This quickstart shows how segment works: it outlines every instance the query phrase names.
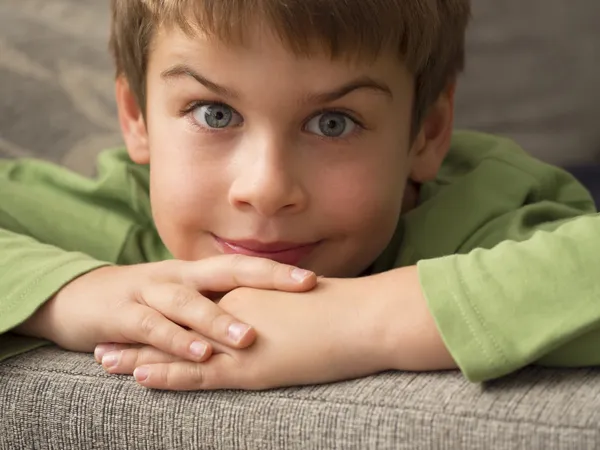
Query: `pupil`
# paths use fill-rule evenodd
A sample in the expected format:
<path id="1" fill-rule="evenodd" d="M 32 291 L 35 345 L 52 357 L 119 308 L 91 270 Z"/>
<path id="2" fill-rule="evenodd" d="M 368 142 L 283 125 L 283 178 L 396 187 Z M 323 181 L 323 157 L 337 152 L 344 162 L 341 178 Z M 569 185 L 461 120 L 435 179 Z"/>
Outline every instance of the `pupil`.
<path id="1" fill-rule="evenodd" d="M 336 124 L 335 120 L 331 119 L 330 121 L 329 119 L 327 126 L 331 129 L 335 129 L 337 124 Z"/>
<path id="2" fill-rule="evenodd" d="M 216 115 L 216 119 L 219 121 L 223 119 L 224 117 L 224 115 L 222 111 L 218 111 L 215 115 Z"/>

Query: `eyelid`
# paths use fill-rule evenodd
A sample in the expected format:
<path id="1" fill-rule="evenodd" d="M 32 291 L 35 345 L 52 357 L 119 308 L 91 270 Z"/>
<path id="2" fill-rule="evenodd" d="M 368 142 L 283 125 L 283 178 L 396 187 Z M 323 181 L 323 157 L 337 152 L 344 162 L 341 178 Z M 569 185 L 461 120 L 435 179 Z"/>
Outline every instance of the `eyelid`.
<path id="1" fill-rule="evenodd" d="M 364 129 L 369 129 L 364 125 L 364 121 L 358 118 L 354 113 L 349 111 L 342 108 L 323 108 L 312 115 L 307 119 L 303 127 L 303 128 L 312 120 L 321 115 L 328 114 L 339 114 L 344 116 L 351 120 L 358 126 Z"/>
<path id="2" fill-rule="evenodd" d="M 234 108 L 224 102 L 204 100 L 198 100 L 190 103 L 185 108 L 180 111 L 180 116 L 185 118 L 196 130 L 200 130 L 205 133 L 222 133 L 232 128 L 238 128 L 239 124 L 234 127 L 214 128 L 204 126 L 198 123 L 193 117 L 193 112 L 200 107 L 209 105 L 212 106 L 219 106 L 229 108 L 233 114 L 239 116 L 241 119 L 241 123 L 245 122 L 243 116 Z"/>
<path id="3" fill-rule="evenodd" d="M 220 106 L 228 108 L 232 110 L 236 114 L 241 115 L 236 109 L 229 105 L 223 102 L 217 101 L 202 100 L 198 100 L 190 103 L 180 111 L 182 115 L 188 114 L 200 107 L 209 105 L 214 106 Z"/>

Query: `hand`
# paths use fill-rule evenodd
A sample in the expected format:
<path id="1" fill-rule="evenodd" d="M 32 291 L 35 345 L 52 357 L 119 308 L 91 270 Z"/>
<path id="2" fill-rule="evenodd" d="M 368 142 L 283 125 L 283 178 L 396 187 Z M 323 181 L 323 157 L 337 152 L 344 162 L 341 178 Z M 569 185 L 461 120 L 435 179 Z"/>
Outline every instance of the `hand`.
<path id="1" fill-rule="evenodd" d="M 234 348 L 245 348 L 254 341 L 256 334 L 253 329 L 208 299 L 207 294 L 228 292 L 240 286 L 295 291 L 301 291 L 313 288 L 316 283 L 315 274 L 268 260 L 237 255 L 224 255 L 196 262 L 170 261 L 132 266 L 100 268 L 78 278 L 67 285 L 32 317 L 15 331 L 19 333 L 45 338 L 68 350 L 88 352 L 93 350 L 96 345 L 103 342 L 148 344 L 155 348 L 184 359 L 201 362 L 211 356 L 213 343 Z"/>
<path id="2" fill-rule="evenodd" d="M 380 308 L 370 308 L 370 284 L 362 280 L 321 279 L 317 288 L 307 293 L 287 293 L 245 288 L 238 289 L 226 295 L 218 305 L 224 310 L 253 325 L 259 337 L 253 346 L 243 351 L 215 346 L 215 353 L 208 362 L 200 364 L 187 362 L 152 347 L 117 346 L 104 356 L 103 364 L 110 373 L 131 374 L 137 366 L 136 377 L 145 387 L 162 389 L 185 390 L 235 388 L 256 390 L 291 385 L 321 383 L 363 376 L 391 368 L 384 357 L 385 330 L 376 323 Z M 142 380 L 146 370 L 147 378 Z"/>
<path id="3" fill-rule="evenodd" d="M 456 365 L 443 342 L 428 308 L 420 286 L 416 266 L 358 279 L 321 279 L 316 289 L 306 293 L 288 293 L 241 288 L 233 291 L 224 297 L 220 304 L 223 309 L 254 325 L 258 333 L 258 339 L 252 347 L 243 351 L 214 347 L 218 353 L 208 361 L 200 364 L 187 362 L 150 346 L 136 347 L 120 345 L 105 355 L 105 367 L 110 373 L 131 374 L 134 370 L 137 381 L 149 388 L 177 390 L 189 390 L 234 388 L 255 390 L 292 385 L 322 383 L 364 376 L 387 370 L 407 370 L 416 371 L 454 369 Z"/>

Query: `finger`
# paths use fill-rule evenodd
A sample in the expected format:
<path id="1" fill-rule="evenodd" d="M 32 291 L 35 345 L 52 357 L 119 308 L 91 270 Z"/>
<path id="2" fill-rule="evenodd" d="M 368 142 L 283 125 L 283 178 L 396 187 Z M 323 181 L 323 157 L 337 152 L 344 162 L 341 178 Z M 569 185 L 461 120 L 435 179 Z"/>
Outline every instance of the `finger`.
<path id="1" fill-rule="evenodd" d="M 135 369 L 134 376 L 139 384 L 152 389 L 188 391 L 199 390 L 233 389 L 243 386 L 236 386 L 234 377 L 229 376 L 239 370 L 237 362 L 227 354 L 219 354 L 213 356 L 210 361 L 203 363 L 179 362 L 144 365 Z"/>
<path id="2" fill-rule="evenodd" d="M 105 354 L 102 359 L 102 366 L 108 373 L 115 374 L 126 374 L 131 375 L 137 367 L 150 364 L 164 364 L 184 361 L 180 358 L 149 346 L 142 346 L 144 347 L 121 349 L 123 350 L 112 351 Z"/>
<path id="3" fill-rule="evenodd" d="M 105 354 L 110 352 L 132 348 L 136 348 L 141 346 L 138 344 L 129 344 L 107 343 L 99 344 L 95 347 L 94 354 L 95 359 L 98 363 L 102 363 L 102 359 Z"/>
<path id="4" fill-rule="evenodd" d="M 142 304 L 137 303 L 129 306 L 119 317 L 120 322 L 118 326 L 126 340 L 146 344 L 168 353 L 193 361 L 202 361 L 211 356 L 212 346 L 205 340 L 198 337 L 193 331 L 187 330 L 167 318 L 157 310 Z"/>
<path id="5" fill-rule="evenodd" d="M 239 321 L 216 304 L 200 294 L 192 288 L 176 284 L 165 283 L 146 286 L 141 293 L 144 302 L 149 306 L 160 313 L 173 322 L 188 327 L 200 335 L 211 340 L 232 348 L 245 348 L 252 344 L 256 337 L 256 332 L 252 327 Z M 173 354 L 163 346 L 159 346 L 152 342 L 147 343 Z"/>
<path id="6" fill-rule="evenodd" d="M 201 292 L 209 291 L 214 292 L 228 292 L 238 287 L 249 287 L 253 288 L 297 292 L 302 292 L 310 290 L 316 286 L 317 278 L 314 272 L 283 264 L 268 259 L 241 255 L 224 255 L 193 262 L 186 263 L 181 266 L 180 281 L 184 284 L 192 287 Z"/>

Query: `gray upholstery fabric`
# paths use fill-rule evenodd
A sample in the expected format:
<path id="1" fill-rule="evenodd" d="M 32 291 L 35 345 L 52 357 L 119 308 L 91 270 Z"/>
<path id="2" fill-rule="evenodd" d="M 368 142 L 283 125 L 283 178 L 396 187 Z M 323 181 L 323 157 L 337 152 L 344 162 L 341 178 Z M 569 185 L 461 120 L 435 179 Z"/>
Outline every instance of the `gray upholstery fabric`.
<path id="1" fill-rule="evenodd" d="M 472 385 L 455 373 L 431 374 L 389 374 L 331 385 L 259 392 L 172 393 L 149 391 L 136 386 L 128 377 L 106 376 L 89 355 L 69 354 L 49 347 L 0 363 L 0 450 L 29 449 L 221 449 L 225 450 L 260 449 L 432 449 L 544 449 L 591 449 L 600 447 L 600 373 L 595 370 L 562 371 L 531 369 L 485 386 Z"/>
<path id="2" fill-rule="evenodd" d="M 169 393 L 145 391 L 127 377 L 106 376 L 90 356 L 46 348 L 0 363 L 0 449 L 229 449 L 381 448 L 386 449 L 586 449 L 600 447 L 600 374 L 595 370 L 569 371 L 530 369 L 484 387 L 467 383 L 458 373 L 432 374 L 388 374 L 334 385 L 286 389 L 266 392 Z M 503 0 L 474 0 L 475 20 L 469 40 L 470 68 L 462 83 L 458 104 L 459 124 L 511 135 L 534 153 L 550 161 L 567 163 L 594 159 L 600 150 L 598 89 L 596 79 L 600 79 L 599 30 L 596 26 L 600 5 L 596 0 Z M 112 96 L 112 71 L 106 49 L 108 0 L 0 0 L 0 157 L 34 156 L 62 163 L 85 174 L 93 173 L 95 153 L 120 142 Z"/>

